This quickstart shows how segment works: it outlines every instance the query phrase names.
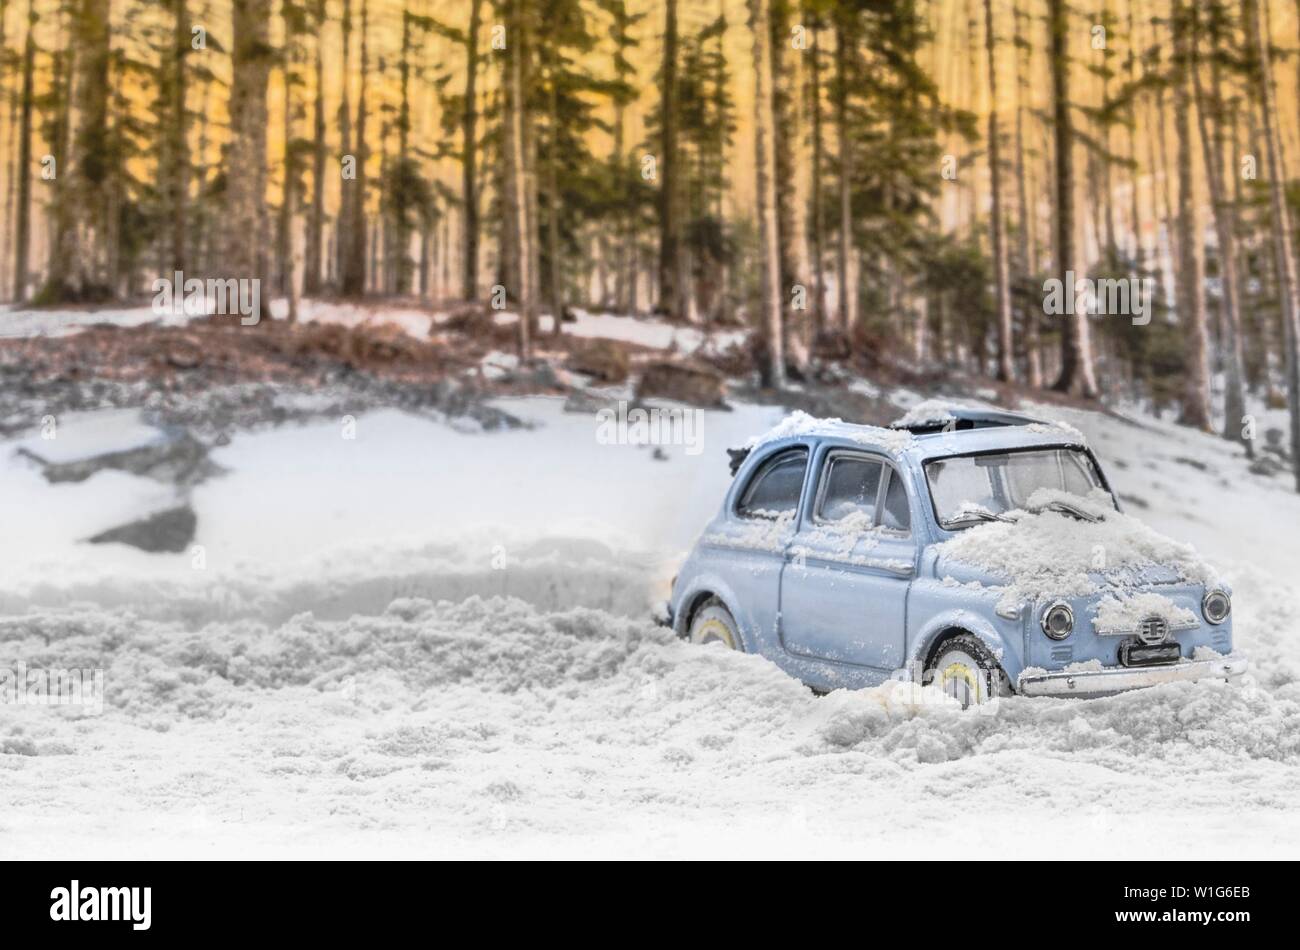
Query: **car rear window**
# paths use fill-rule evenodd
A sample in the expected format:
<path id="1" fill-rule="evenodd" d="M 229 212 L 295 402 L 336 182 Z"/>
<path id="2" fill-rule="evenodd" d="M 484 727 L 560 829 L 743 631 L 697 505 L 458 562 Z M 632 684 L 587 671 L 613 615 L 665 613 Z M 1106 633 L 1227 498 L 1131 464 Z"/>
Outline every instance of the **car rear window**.
<path id="1" fill-rule="evenodd" d="M 797 510 L 803 486 L 808 456 L 807 449 L 799 448 L 780 454 L 765 464 L 750 481 L 737 507 L 737 513 L 743 516 L 776 519 L 785 514 L 792 514 Z"/>

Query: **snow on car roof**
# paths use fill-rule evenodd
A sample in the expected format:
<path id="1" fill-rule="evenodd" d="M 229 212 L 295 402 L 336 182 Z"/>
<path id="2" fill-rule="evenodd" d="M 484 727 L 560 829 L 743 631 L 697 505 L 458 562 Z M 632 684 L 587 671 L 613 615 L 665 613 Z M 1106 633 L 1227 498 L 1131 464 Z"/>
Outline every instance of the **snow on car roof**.
<path id="1" fill-rule="evenodd" d="M 750 438 L 745 444 L 744 449 L 751 450 L 761 445 L 780 440 L 809 436 L 847 439 L 867 446 L 878 447 L 896 455 L 911 447 L 914 441 L 913 434 L 907 431 L 846 422 L 838 418 L 818 418 L 799 410 L 789 414 L 779 423 L 765 433 Z"/>
<path id="2" fill-rule="evenodd" d="M 1055 444 L 1086 445 L 1086 440 L 1080 431 L 1064 422 L 1049 422 L 995 408 L 984 409 L 929 401 L 918 406 L 889 428 L 845 422 L 838 418 L 818 418 L 802 411 L 792 412 L 773 428 L 748 440 L 740 452 L 746 454 L 758 446 L 781 440 L 808 436 L 843 439 L 884 450 L 896 456 L 913 449 L 920 459 L 959 454 Z M 949 413 L 947 421 L 966 421 L 973 424 L 931 428 L 940 408 Z"/>

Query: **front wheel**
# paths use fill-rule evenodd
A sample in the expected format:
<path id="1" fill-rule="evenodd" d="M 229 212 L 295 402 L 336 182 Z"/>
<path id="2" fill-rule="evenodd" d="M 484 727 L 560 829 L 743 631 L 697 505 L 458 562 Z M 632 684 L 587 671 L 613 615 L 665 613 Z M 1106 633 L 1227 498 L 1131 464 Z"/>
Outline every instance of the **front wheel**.
<path id="1" fill-rule="evenodd" d="M 715 599 L 710 601 L 697 611 L 692 621 L 689 636 L 692 643 L 704 645 L 718 643 L 731 650 L 744 651 L 744 645 L 734 619 L 723 604 Z"/>
<path id="2" fill-rule="evenodd" d="M 996 659 L 979 639 L 972 634 L 964 633 L 952 637 L 942 643 L 926 671 L 925 681 L 938 686 L 946 694 L 960 701 L 963 708 L 988 702 L 999 697 L 1012 695 L 1009 680 Z"/>

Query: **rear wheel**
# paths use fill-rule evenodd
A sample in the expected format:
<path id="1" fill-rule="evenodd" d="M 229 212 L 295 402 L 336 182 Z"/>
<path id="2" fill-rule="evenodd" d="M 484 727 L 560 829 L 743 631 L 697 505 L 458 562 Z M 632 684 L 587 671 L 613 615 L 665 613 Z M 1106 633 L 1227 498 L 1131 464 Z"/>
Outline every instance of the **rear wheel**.
<path id="1" fill-rule="evenodd" d="M 964 708 L 985 703 L 999 697 L 1011 695 L 1010 683 L 996 659 L 978 638 L 967 632 L 949 638 L 940 645 L 926 671 L 926 682 L 940 687 L 944 693 L 960 701 Z"/>
<path id="2" fill-rule="evenodd" d="M 703 645 L 720 644 L 728 649 L 744 651 L 744 646 L 734 619 L 726 608 L 719 600 L 712 599 L 697 611 L 692 620 L 689 634 L 691 642 Z"/>

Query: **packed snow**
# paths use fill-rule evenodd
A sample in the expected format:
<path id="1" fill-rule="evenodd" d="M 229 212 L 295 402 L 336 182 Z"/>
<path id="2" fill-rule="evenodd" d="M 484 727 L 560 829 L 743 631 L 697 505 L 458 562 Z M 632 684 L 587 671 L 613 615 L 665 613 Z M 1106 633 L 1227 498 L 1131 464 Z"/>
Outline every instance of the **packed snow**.
<path id="1" fill-rule="evenodd" d="M 394 410 L 359 415 L 350 439 L 342 419 L 240 434 L 211 454 L 226 473 L 191 488 L 199 551 L 159 556 L 82 539 L 165 502 L 166 486 L 111 470 L 75 484 L 48 484 L 18 446 L 43 446 L 70 459 L 149 438 L 147 418 L 107 414 L 62 421 L 52 446 L 35 431 L 0 447 L 6 543 L 0 551 L 0 664 L 104 669 L 105 710 L 0 705 L 0 842 L 6 852 L 47 857 L 496 856 L 1113 857 L 1294 857 L 1300 847 L 1300 595 L 1300 501 L 1284 480 L 1251 474 L 1238 446 L 1151 420 L 1069 411 L 1067 421 L 1085 432 L 1130 512 L 1093 525 L 1050 511 L 968 530 L 955 552 L 1005 569 L 1024 585 L 1085 579 L 1098 542 L 1115 567 L 1157 558 L 1199 572 L 1187 540 L 1211 557 L 1233 588 L 1236 637 L 1255 664 L 1244 684 L 1178 684 L 1092 701 L 1004 698 L 992 712 L 969 710 L 907 682 L 819 698 L 761 658 L 682 643 L 648 619 L 649 608 L 731 484 L 724 450 L 780 423 L 781 411 L 737 401 L 734 412 L 706 412 L 704 450 L 598 443 L 593 414 L 565 413 L 560 399 L 501 401 L 531 427 L 477 435 Z M 1030 553 L 1044 542 L 1055 544 L 1050 565 Z"/>
<path id="2" fill-rule="evenodd" d="M 1105 511 L 1093 498 L 1091 511 L 1105 515 L 1104 520 L 1088 521 L 1057 510 L 1013 511 L 1001 516 L 1007 520 L 976 524 L 938 546 L 942 564 L 964 563 L 1007 580 L 1001 603 L 1011 606 L 1025 600 L 1053 597 L 1080 597 L 1098 592 L 1104 584 L 1132 588 L 1150 581 L 1152 571 L 1172 572 L 1175 580 L 1212 586 L 1220 581 L 1217 571 L 1204 561 L 1191 545 L 1169 539 L 1136 518 L 1113 510 Z M 1061 493 L 1068 504 L 1089 507 L 1089 499 Z M 1049 498 L 1040 490 L 1030 500 Z"/>

